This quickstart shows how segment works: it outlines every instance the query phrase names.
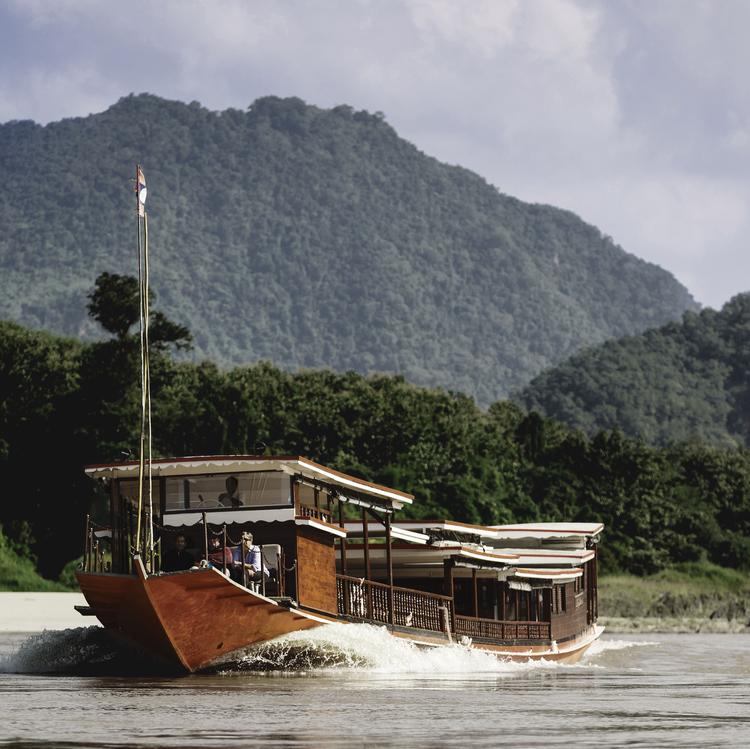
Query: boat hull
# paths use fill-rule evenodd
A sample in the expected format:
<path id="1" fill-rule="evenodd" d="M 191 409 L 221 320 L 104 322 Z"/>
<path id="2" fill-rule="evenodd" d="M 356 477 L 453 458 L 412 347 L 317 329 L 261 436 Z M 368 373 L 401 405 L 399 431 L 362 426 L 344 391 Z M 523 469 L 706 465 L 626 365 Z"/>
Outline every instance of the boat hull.
<path id="1" fill-rule="evenodd" d="M 215 569 L 190 570 L 185 572 L 148 576 L 139 560 L 136 560 L 136 575 L 78 572 L 77 577 L 82 591 L 92 611 L 105 628 L 121 633 L 151 654 L 177 670 L 192 672 L 209 667 L 229 654 L 288 633 L 343 621 L 336 618 L 285 606 L 236 584 Z M 462 645 L 482 650 L 511 661 L 548 660 L 571 663 L 577 661 L 600 635 L 603 628 L 594 626 L 564 643 L 507 644 L 451 638 L 444 633 L 420 631 L 404 627 L 391 627 L 392 634 L 422 646 Z"/>
<path id="2" fill-rule="evenodd" d="M 290 632 L 315 627 L 333 620 L 290 609 L 238 585 L 213 568 L 163 575 L 147 576 L 141 568 L 135 576 L 78 572 L 77 577 L 82 591 L 90 607 L 104 627 L 121 633 L 150 653 L 175 667 L 191 672 L 207 667 L 227 654 Z"/>

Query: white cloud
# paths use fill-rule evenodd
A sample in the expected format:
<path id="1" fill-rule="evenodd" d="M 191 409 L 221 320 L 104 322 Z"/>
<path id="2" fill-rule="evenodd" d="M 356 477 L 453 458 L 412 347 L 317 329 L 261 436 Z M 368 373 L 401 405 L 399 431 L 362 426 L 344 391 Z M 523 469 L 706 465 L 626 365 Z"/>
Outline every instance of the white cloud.
<path id="1" fill-rule="evenodd" d="M 468 3 L 458 3 L 453 0 L 408 0 L 407 5 L 410 9 L 413 22 L 423 42 L 428 42 L 432 47 L 437 47 L 443 42 L 460 45 L 470 52 L 486 59 L 492 59 L 505 46 L 512 42 L 514 37 L 514 23 L 519 7 L 519 0 L 474 0 Z"/>
<path id="2" fill-rule="evenodd" d="M 750 271 L 745 245 L 750 228 L 747 174 L 750 167 L 750 89 L 745 85 L 750 53 L 745 37 L 750 21 L 750 2 L 678 0 L 600 2 L 596 0 L 217 0 L 130 0 L 15 0 L 0 11 L 0 119 L 33 118 L 42 121 L 100 110 L 131 91 L 148 91 L 168 97 L 200 101 L 211 108 L 244 107 L 261 94 L 296 95 L 323 107 L 346 102 L 356 107 L 383 111 L 400 133 L 437 158 L 471 167 L 509 194 L 573 209 L 632 252 L 669 268 L 703 300 L 716 305 L 743 288 Z"/>
<path id="3" fill-rule="evenodd" d="M 73 65 L 58 69 L 35 67 L 25 70 L 11 81 L 6 78 L 0 81 L 0 122 L 16 119 L 48 120 L 50 110 L 55 112 L 55 118 L 80 116 L 105 109 L 121 95 L 118 88 L 90 68 Z"/>

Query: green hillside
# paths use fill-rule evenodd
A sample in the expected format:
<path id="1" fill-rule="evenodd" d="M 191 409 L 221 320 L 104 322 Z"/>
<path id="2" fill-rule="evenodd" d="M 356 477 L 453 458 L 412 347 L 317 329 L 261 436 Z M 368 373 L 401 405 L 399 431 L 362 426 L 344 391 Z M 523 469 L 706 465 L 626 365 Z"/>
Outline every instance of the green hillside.
<path id="1" fill-rule="evenodd" d="M 507 402 L 497 402 L 484 412 L 467 395 L 417 387 L 396 376 L 343 374 L 323 370 L 289 373 L 267 364 L 221 370 L 211 363 L 176 363 L 157 347 L 151 361 L 155 451 L 161 455 L 244 454 L 266 450 L 272 454 L 301 454 L 348 473 L 414 493 L 417 501 L 404 512 L 422 517 L 445 517 L 472 523 L 600 521 L 607 525 L 601 559 L 604 570 L 646 575 L 679 563 L 705 563 L 750 570 L 750 450 L 714 448 L 694 443 L 658 448 L 611 431 L 590 437 Z M 108 523 L 104 487 L 84 477 L 83 464 L 110 461 L 137 450 L 139 414 L 137 333 L 94 344 L 86 344 L 0 322 L 0 479 L 5 499 L 0 505 L 0 521 L 11 543 L 31 549 L 39 557 L 39 569 L 47 578 L 56 579 L 68 560 L 80 556 L 82 517 L 90 511 L 98 522 Z"/>
<path id="2" fill-rule="evenodd" d="M 699 314 L 685 313 L 683 320 L 639 335 L 608 342 L 580 353 L 564 363 L 538 376 L 516 398 L 524 406 L 591 433 L 597 430 L 619 428 L 629 435 L 662 444 L 675 440 L 699 439 L 719 444 L 750 444 L 750 293 L 734 297 L 720 312 L 708 309 Z"/>
<path id="3" fill-rule="evenodd" d="M 87 339 L 95 333 L 85 314 L 85 295 L 100 271 L 134 273 L 135 263 L 132 176 L 136 160 L 143 164 L 148 178 L 153 282 L 166 313 L 195 333 L 196 355 L 227 365 L 269 360 L 286 369 L 330 367 L 338 371 L 397 372 L 412 382 L 461 390 L 488 404 L 584 346 L 666 323 L 697 304 L 668 272 L 626 253 L 598 230 L 566 211 L 516 201 L 465 169 L 439 163 L 399 137 L 380 115 L 357 112 L 344 105 L 326 111 L 293 99 L 263 98 L 246 110 L 211 111 L 142 94 L 125 98 L 101 114 L 40 126 L 27 120 L 0 125 L 0 166 L 6 187 L 0 195 L 0 318 Z"/>

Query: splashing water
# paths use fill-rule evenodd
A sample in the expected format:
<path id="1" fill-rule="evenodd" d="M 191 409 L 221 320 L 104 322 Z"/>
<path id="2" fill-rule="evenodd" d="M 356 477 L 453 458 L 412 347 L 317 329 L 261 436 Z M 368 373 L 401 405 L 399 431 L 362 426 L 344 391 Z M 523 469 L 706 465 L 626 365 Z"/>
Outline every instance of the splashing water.
<path id="1" fill-rule="evenodd" d="M 590 664 L 562 664 L 558 662 L 541 660 L 522 662 L 508 661 L 489 652 L 459 645 L 436 647 L 420 646 L 410 641 L 393 636 L 383 627 L 364 624 L 333 624 L 325 627 L 295 632 L 232 655 L 231 659 L 220 664 L 215 668 L 221 673 L 254 672 L 299 673 L 319 672 L 366 671 L 371 673 L 452 675 L 465 674 L 510 675 L 536 669 L 581 668 L 602 667 Z M 641 643 L 618 643 L 612 648 L 600 648 L 599 653 Z"/>
<path id="2" fill-rule="evenodd" d="M 232 654 L 207 671 L 224 675 L 248 673 L 291 674 L 362 672 L 377 674 L 487 675 L 508 676 L 536 669 L 599 668 L 603 666 L 591 662 L 604 653 L 639 646 L 658 644 L 653 642 L 614 640 L 598 641 L 593 644 L 580 664 L 566 665 L 551 661 L 510 662 L 485 651 L 462 646 L 421 647 L 410 641 L 393 636 L 383 627 L 364 624 L 333 624 L 315 629 L 295 632 Z M 16 651 L 0 662 L 0 673 L 121 676 L 169 674 L 171 670 L 111 632 L 98 626 L 46 632 L 28 637 Z"/>
<path id="3" fill-rule="evenodd" d="M 661 643 L 654 641 L 609 640 L 598 639 L 590 646 L 584 655 L 584 660 L 588 661 L 598 656 L 608 652 L 624 650 L 635 647 L 650 646 L 659 646 Z"/>
<path id="4" fill-rule="evenodd" d="M 63 675 L 148 675 L 166 672 L 164 667 L 110 631 L 96 626 L 60 630 L 46 630 L 30 637 L 22 643 L 18 650 L 0 662 L 0 673 L 50 674 Z"/>

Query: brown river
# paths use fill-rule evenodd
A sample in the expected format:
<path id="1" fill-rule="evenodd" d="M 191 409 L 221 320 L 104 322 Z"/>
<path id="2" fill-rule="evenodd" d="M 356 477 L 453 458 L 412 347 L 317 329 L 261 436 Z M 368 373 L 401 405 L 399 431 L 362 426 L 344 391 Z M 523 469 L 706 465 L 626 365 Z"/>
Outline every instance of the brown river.
<path id="1" fill-rule="evenodd" d="M 181 678 L 154 674 L 147 661 L 96 627 L 28 635 L 0 634 L 0 747 L 201 747 L 223 749 L 238 747 L 290 748 L 369 747 L 744 747 L 750 746 L 750 635 L 605 635 L 581 664 L 572 666 L 504 663 L 489 655 L 459 647 L 422 651 L 371 626 L 338 625 L 289 637 L 238 656 L 213 672 Z"/>

